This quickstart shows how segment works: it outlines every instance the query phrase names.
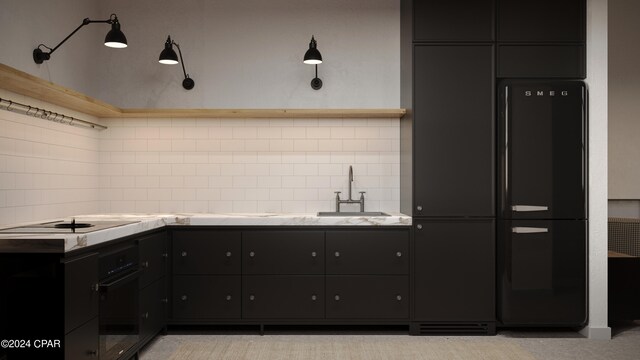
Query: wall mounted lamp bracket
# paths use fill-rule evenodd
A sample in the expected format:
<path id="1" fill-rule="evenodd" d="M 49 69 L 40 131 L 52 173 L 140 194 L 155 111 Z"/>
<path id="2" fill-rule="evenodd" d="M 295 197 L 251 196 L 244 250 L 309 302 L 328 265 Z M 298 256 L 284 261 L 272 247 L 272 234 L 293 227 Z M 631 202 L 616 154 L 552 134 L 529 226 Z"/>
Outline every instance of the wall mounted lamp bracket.
<path id="1" fill-rule="evenodd" d="M 38 47 L 34 49 L 32 54 L 34 62 L 37 64 L 41 64 L 50 59 L 52 53 L 56 50 L 78 31 L 85 26 L 92 23 L 106 23 L 112 25 L 112 29 L 107 34 L 105 38 L 105 45 L 109 47 L 120 48 L 127 47 L 127 41 L 125 36 L 120 29 L 120 24 L 116 15 L 117 14 L 111 14 L 110 18 L 106 20 L 91 20 L 88 18 L 83 19 L 82 23 L 58 44 L 53 49 L 43 44 L 38 45 Z M 46 51 L 41 48 L 43 48 L 49 51 Z"/>
<path id="2" fill-rule="evenodd" d="M 312 89 L 317 90 L 321 89 L 323 84 L 322 79 L 318 78 L 318 66 L 319 65 L 315 64 L 315 79 L 314 77 L 311 81 L 311 85 Z"/>

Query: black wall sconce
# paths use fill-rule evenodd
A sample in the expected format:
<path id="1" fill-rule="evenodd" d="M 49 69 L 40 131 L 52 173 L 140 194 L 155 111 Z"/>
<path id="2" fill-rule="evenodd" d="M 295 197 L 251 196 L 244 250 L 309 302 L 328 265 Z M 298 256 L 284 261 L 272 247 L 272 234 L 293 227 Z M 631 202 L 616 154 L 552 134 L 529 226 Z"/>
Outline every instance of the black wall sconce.
<path id="1" fill-rule="evenodd" d="M 194 80 L 190 78 L 186 72 L 180 46 L 168 36 L 168 37 L 165 43 L 165 47 L 162 51 L 159 57 L 159 63 L 164 64 L 173 65 L 179 62 L 181 63 L 185 79 L 183 80 L 182 85 L 184 89 L 189 90 L 193 89 L 195 84 Z M 178 57 L 172 47 L 174 44 L 178 49 L 180 57 L 180 61 L 178 61 Z"/>
<path id="2" fill-rule="evenodd" d="M 320 53 L 317 49 L 317 43 L 313 35 L 307 51 L 304 56 L 304 63 L 307 64 L 315 65 L 315 78 L 311 80 L 311 85 L 312 89 L 317 90 L 321 88 L 323 84 L 322 80 L 318 76 L 318 70 L 317 65 L 322 63 L 322 57 Z"/>
<path id="3" fill-rule="evenodd" d="M 80 26 L 77 27 L 74 31 L 61 41 L 58 45 L 53 48 L 51 48 L 43 44 L 38 45 L 38 47 L 33 50 L 33 58 L 36 64 L 41 64 L 45 61 L 50 59 L 51 54 L 56 50 L 72 36 L 82 27 L 92 23 L 106 23 L 111 24 L 111 29 L 107 34 L 104 42 L 105 46 L 113 48 L 127 48 L 127 39 L 120 29 L 121 27 L 116 14 L 111 14 L 110 18 L 106 20 L 90 20 L 89 18 L 85 18 Z M 50 50 L 47 52 L 42 50 L 41 47 Z"/>

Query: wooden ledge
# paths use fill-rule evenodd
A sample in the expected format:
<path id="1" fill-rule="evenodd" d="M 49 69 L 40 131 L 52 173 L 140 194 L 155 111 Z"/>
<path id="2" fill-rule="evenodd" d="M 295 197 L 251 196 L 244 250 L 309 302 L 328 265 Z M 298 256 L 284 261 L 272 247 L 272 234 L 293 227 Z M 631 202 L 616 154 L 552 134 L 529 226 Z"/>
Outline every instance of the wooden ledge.
<path id="1" fill-rule="evenodd" d="M 401 118 L 406 114 L 406 109 L 122 109 L 67 88 L 55 84 L 0 63 L 0 88 L 90 115 L 102 118 L 237 118 Z"/>

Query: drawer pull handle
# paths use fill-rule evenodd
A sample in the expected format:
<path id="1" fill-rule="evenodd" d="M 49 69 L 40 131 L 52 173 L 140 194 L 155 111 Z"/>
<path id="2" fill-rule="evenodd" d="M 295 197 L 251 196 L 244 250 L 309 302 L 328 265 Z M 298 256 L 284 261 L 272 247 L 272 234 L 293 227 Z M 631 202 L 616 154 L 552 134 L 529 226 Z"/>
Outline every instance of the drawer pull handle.
<path id="1" fill-rule="evenodd" d="M 88 355 L 90 355 L 92 357 L 98 357 L 99 352 L 97 351 L 99 350 L 90 350 L 89 352 L 88 350 Z"/>
<path id="2" fill-rule="evenodd" d="M 524 205 L 513 205 L 512 207 L 512 211 L 517 212 L 529 212 L 544 211 L 548 211 L 548 206 L 544 206 Z"/>
<path id="3" fill-rule="evenodd" d="M 186 301 L 187 300 L 187 296 L 186 295 L 182 295 L 181 298 L 182 301 Z"/>
<path id="4" fill-rule="evenodd" d="M 145 268 L 149 268 L 149 261 L 145 261 L 141 263 L 141 267 Z"/>
<path id="5" fill-rule="evenodd" d="M 336 256 L 334 257 L 340 257 L 340 252 L 336 251 L 334 255 Z"/>
<path id="6" fill-rule="evenodd" d="M 226 298 L 227 301 L 231 301 L 232 300 L 232 296 L 231 295 L 227 295 Z"/>
<path id="7" fill-rule="evenodd" d="M 334 297 L 335 301 L 339 301 L 340 300 L 340 296 L 339 295 L 335 295 Z"/>
<path id="8" fill-rule="evenodd" d="M 255 300 L 255 296 L 254 295 L 250 295 L 249 298 L 250 301 L 254 301 Z"/>
<path id="9" fill-rule="evenodd" d="M 422 211 L 423 209 L 424 208 L 420 205 L 419 205 L 415 208 L 419 211 Z"/>
<path id="10" fill-rule="evenodd" d="M 311 296 L 311 300 L 314 301 L 318 300 L 317 299 L 317 297 L 315 294 Z"/>
<path id="11" fill-rule="evenodd" d="M 187 256 L 187 252 L 186 251 L 182 251 L 181 254 L 182 257 L 186 257 Z"/>
<path id="12" fill-rule="evenodd" d="M 255 252 L 251 251 L 249 254 L 250 257 L 254 257 L 255 256 Z"/>
<path id="13" fill-rule="evenodd" d="M 164 258 L 168 258 L 168 253 L 163 253 L 162 256 Z"/>
<path id="14" fill-rule="evenodd" d="M 226 257 L 230 258 L 232 255 L 233 254 L 229 251 L 227 252 L 226 253 Z"/>
<path id="15" fill-rule="evenodd" d="M 142 318 L 147 319 L 149 318 L 149 313 L 147 312 L 143 314 L 142 313 Z"/>
<path id="16" fill-rule="evenodd" d="M 416 227 L 418 230 L 422 230 L 423 226 L 421 224 L 417 224 Z"/>
<path id="17" fill-rule="evenodd" d="M 401 295 L 397 295 L 396 297 L 397 301 L 401 301 L 402 300 L 402 296 Z"/>
<path id="18" fill-rule="evenodd" d="M 543 233 L 547 233 L 549 232 L 548 228 L 525 227 L 524 227 L 513 227 L 512 230 L 513 233 L 520 234 Z"/>
<path id="19" fill-rule="evenodd" d="M 100 287 L 98 283 L 91 285 L 91 290 L 96 291 L 94 292 L 99 292 Z"/>
<path id="20" fill-rule="evenodd" d="M 397 251 L 399 252 L 396 253 L 396 257 L 402 257 L 402 252 Z"/>
<path id="21" fill-rule="evenodd" d="M 317 255 L 317 254 L 315 251 L 311 253 L 311 256 L 315 258 Z"/>
<path id="22" fill-rule="evenodd" d="M 164 303 L 168 303 L 168 301 L 169 303 L 168 298 L 165 298 L 161 299 L 161 302 Z"/>

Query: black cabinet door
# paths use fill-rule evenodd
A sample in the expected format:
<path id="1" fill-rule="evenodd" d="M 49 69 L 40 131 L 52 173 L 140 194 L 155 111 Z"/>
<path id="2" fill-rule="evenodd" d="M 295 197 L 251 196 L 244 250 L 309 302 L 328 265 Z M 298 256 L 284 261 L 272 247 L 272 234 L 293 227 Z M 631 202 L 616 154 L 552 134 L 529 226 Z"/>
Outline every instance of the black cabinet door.
<path id="1" fill-rule="evenodd" d="M 558 44 L 550 45 L 498 45 L 498 77 L 505 78 L 586 78 L 586 55 L 584 45 L 562 45 Z"/>
<path id="2" fill-rule="evenodd" d="M 166 278 L 162 278 L 140 291 L 140 301 L 139 305 L 141 321 L 140 322 L 140 338 L 142 341 L 157 334 L 166 324 L 168 298 L 166 282 Z"/>
<path id="3" fill-rule="evenodd" d="M 494 37 L 494 0 L 413 0 L 414 26 L 414 41 L 492 41 Z"/>
<path id="4" fill-rule="evenodd" d="M 525 219 L 586 219 L 586 87 L 582 81 L 503 81 L 500 85 L 501 120 L 500 120 L 502 152 L 501 182 L 506 185 L 501 186 L 505 200 L 501 205 L 504 218 Z"/>
<path id="5" fill-rule="evenodd" d="M 98 358 L 99 354 L 99 321 L 97 316 L 80 327 L 69 333 L 65 336 L 64 351 L 64 360 L 94 360 Z"/>
<path id="6" fill-rule="evenodd" d="M 461 216 L 494 216 L 494 206 L 495 182 L 494 167 L 494 94 L 493 46 L 484 45 L 468 46 L 430 45 L 432 46 L 415 46 L 414 57 L 414 216 L 456 217 Z"/>
<path id="7" fill-rule="evenodd" d="M 99 300 L 98 285 L 98 253 L 94 253 L 67 261 L 64 263 L 65 289 L 64 299 L 65 305 L 65 333 L 69 332 L 93 318 L 98 316 L 98 304 Z"/>
<path id="8" fill-rule="evenodd" d="M 498 261 L 499 267 L 499 320 L 506 326 L 581 326 L 585 324 L 587 316 L 586 271 L 587 267 L 586 238 L 586 220 L 513 220 L 500 223 L 500 228 Z"/>
<path id="9" fill-rule="evenodd" d="M 498 41 L 507 41 L 522 42 L 526 41 L 539 42 L 552 42 L 556 41 L 575 42 L 585 41 L 586 25 L 586 0 L 538 0 L 534 1 L 526 0 L 498 0 Z"/>
<path id="10" fill-rule="evenodd" d="M 269 275 L 280 274 L 324 274 L 324 232 L 320 231 L 245 231 L 243 235 L 242 245 L 243 249 L 242 264 L 243 274 Z"/>
<path id="11" fill-rule="evenodd" d="M 358 231 L 327 231 L 326 238 L 327 263 L 326 268 L 326 274 L 365 274 L 369 275 L 380 274 L 408 274 L 409 268 L 409 232 L 401 230 L 395 231 Z"/>
<path id="12" fill-rule="evenodd" d="M 409 315 L 409 276 L 326 276 L 326 318 L 331 319 L 407 319 Z"/>
<path id="13" fill-rule="evenodd" d="M 242 318 L 247 319 L 316 319 L 324 317 L 324 276 L 243 276 L 243 283 Z"/>
<path id="14" fill-rule="evenodd" d="M 140 267 L 142 271 L 139 282 L 141 290 L 153 282 L 166 275 L 168 258 L 167 240 L 166 233 L 162 232 L 141 238 L 139 242 Z"/>
<path id="15" fill-rule="evenodd" d="M 192 274 L 240 274 L 241 268 L 240 254 L 241 242 L 241 231 L 200 230 L 194 231 L 175 231 L 173 234 L 173 274 L 187 275 Z"/>
<path id="16" fill-rule="evenodd" d="M 173 276 L 172 306 L 172 318 L 175 320 L 192 320 L 196 321 L 200 320 L 223 319 L 239 319 L 241 314 L 241 276 Z"/>
<path id="17" fill-rule="evenodd" d="M 419 221 L 415 222 L 414 242 L 414 320 L 425 321 L 495 321 L 495 224 L 493 220 L 460 221 Z"/>

